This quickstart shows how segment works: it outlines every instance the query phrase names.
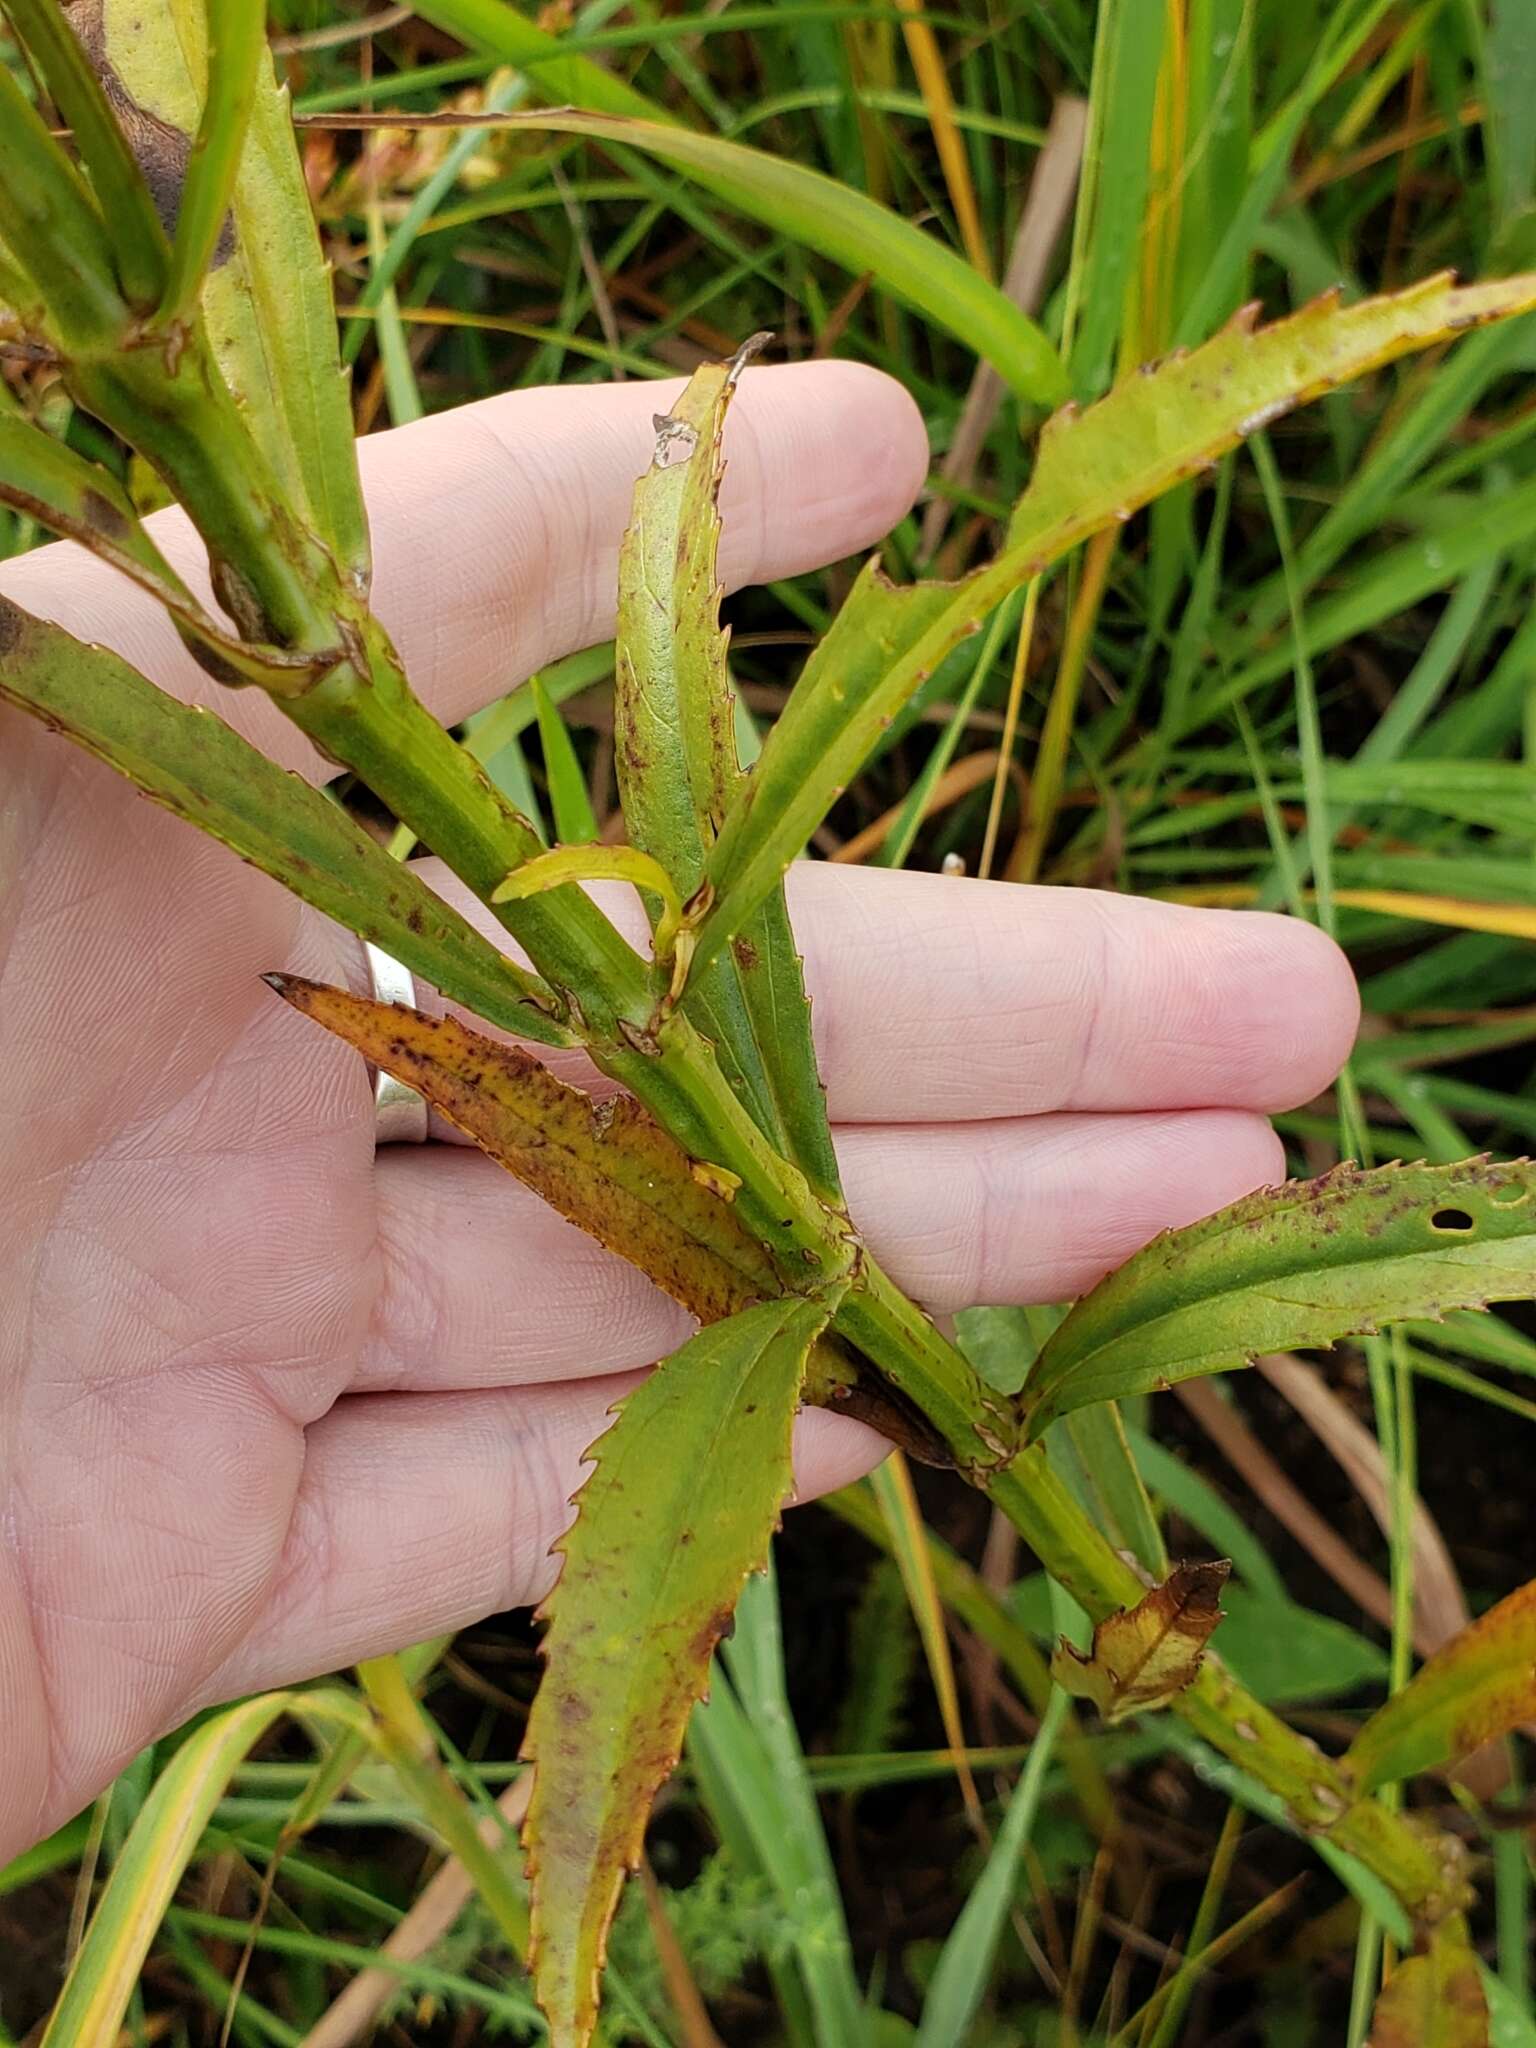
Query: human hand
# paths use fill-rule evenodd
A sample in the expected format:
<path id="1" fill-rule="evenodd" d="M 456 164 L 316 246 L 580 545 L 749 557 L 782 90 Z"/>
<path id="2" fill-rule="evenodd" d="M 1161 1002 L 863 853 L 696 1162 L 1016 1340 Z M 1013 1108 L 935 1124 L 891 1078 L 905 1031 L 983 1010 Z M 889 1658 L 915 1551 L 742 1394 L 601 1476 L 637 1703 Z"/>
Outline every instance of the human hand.
<path id="1" fill-rule="evenodd" d="M 361 1060 L 274 1001 L 257 977 L 271 968 L 364 988 L 360 944 L 42 729 L 0 710 L 0 1176 L 8 1245 L 0 1291 L 0 1861 L 72 1814 L 151 1738 L 208 1702 L 337 1667 L 541 1595 L 583 1453 L 634 1374 L 687 1334 L 682 1312 L 474 1151 L 444 1144 L 374 1150 L 372 1095 Z M 1162 1228 L 1192 1220 L 1284 1170 L 1264 1112 L 1306 1099 L 1331 1078 L 1352 1041 L 1356 998 L 1343 958 L 1310 927 L 1257 915 L 1191 911 L 1108 896 L 806 865 L 789 886 L 852 1212 L 892 1275 L 932 1308 L 1070 1297 Z M 611 631 L 618 542 L 664 392 L 637 384 L 497 399 L 363 444 L 381 609 L 418 689 L 443 719 L 458 720 L 543 663 Z M 752 371 L 727 427 L 724 572 L 731 585 L 792 574 L 869 545 L 903 514 L 925 474 L 921 426 L 898 386 L 850 365 Z M 256 692 L 221 692 L 191 661 L 154 607 L 77 549 L 55 547 L 6 566 L 0 584 L 21 605 L 112 646 L 176 694 L 208 702 L 269 752 L 320 780 L 330 771 Z M 848 1419 L 808 1413 L 796 1439 L 802 1495 L 845 1482 L 879 1456 L 879 1440 Z M 156 522 L 161 546 L 191 578 L 199 551 L 178 513 Z M 464 892 L 436 869 L 433 883 L 468 910 Z"/>

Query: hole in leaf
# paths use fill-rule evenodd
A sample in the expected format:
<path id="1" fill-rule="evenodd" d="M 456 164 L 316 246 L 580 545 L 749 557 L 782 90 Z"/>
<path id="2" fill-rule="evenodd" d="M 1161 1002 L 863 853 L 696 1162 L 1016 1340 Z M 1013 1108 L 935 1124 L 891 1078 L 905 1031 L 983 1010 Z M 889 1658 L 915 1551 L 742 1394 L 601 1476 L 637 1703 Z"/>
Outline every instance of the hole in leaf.
<path id="1" fill-rule="evenodd" d="M 1475 1220 L 1466 1210 L 1455 1208 L 1443 1208 L 1434 1212 L 1430 1219 L 1431 1227 L 1439 1232 L 1470 1232 L 1475 1229 Z"/>
<path id="2" fill-rule="evenodd" d="M 1499 1206 L 1513 1207 L 1525 1202 L 1529 1197 L 1529 1189 L 1510 1182 L 1494 1191 L 1491 1198 Z"/>

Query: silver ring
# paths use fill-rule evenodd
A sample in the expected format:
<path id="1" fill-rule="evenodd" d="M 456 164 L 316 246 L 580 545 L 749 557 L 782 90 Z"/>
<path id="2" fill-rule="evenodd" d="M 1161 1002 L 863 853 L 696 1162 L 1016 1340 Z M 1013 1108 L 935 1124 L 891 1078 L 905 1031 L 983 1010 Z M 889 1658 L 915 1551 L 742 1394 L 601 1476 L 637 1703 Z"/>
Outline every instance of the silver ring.
<path id="1" fill-rule="evenodd" d="M 379 1069 L 375 1082 L 375 1145 L 394 1143 L 422 1143 L 428 1138 L 429 1108 L 425 1098 L 414 1088 Z M 409 970 L 376 944 L 364 940 L 364 950 L 371 993 L 376 1001 L 417 1007 L 414 979 Z"/>

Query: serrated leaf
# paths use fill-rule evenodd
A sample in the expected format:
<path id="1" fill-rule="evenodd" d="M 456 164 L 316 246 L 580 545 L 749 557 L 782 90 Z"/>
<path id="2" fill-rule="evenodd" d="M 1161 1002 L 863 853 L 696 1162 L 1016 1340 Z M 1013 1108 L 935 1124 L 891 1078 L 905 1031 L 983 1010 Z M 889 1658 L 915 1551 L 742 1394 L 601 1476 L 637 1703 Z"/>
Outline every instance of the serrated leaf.
<path id="1" fill-rule="evenodd" d="M 573 1043 L 572 1034 L 556 1020 L 553 992 L 506 957 L 364 831 L 341 806 L 296 775 L 279 767 L 209 710 L 184 704 L 159 690 L 122 659 L 0 599 L 0 701 L 25 711 L 131 780 L 149 798 L 226 845 L 314 908 L 381 946 L 449 997 L 503 1028 L 554 1046 Z"/>
<path id="2" fill-rule="evenodd" d="M 452 1017 L 432 1018 L 403 1006 L 382 1004 L 293 976 L 272 975 L 269 982 L 292 1005 L 359 1050 L 379 1068 L 412 1086 L 479 1146 L 574 1224 L 626 1258 L 701 1320 L 713 1322 L 781 1289 L 769 1256 L 737 1220 L 727 1198 L 728 1176 L 688 1156 L 628 1095 L 599 1102 L 560 1079 L 527 1053 L 476 1034 Z"/>
<path id="3" fill-rule="evenodd" d="M 810 1347 L 827 1323 L 827 1306 L 797 1299 L 762 1303 L 701 1332 L 633 1391 L 594 1451 L 594 1468 L 577 1498 L 578 1518 L 561 1544 L 561 1578 L 547 1604 L 546 1671 L 532 1710 L 524 1750 L 536 1769 L 524 1835 L 532 1877 L 533 1979 L 555 2048 L 581 2048 L 592 2036 L 606 1935 L 624 1875 L 638 1859 L 652 1798 L 676 1763 L 689 1713 L 704 1689 L 711 1656 L 748 1574 L 761 1566 L 792 1482 L 791 1425 Z"/>
<path id="4" fill-rule="evenodd" d="M 1536 1582 L 1530 1581 L 1458 1633 L 1366 1722 L 1342 1762 L 1364 1791 L 1463 1759 L 1487 1743 L 1536 1718 Z"/>
<path id="5" fill-rule="evenodd" d="M 1399 1321 L 1536 1295 L 1536 1165 L 1475 1159 L 1447 1166 L 1397 1165 L 1362 1173 L 1349 1168 L 1249 1195 L 1205 1220 L 1156 1239 L 1080 1300 L 1044 1346 L 1022 1394 L 1026 1438 L 1038 1437 L 1053 1419 L 1093 1402 L 1161 1389 L 1183 1379 L 1239 1368 L 1257 1353 L 1319 1347 Z"/>
<path id="6" fill-rule="evenodd" d="M 269 462 L 355 585 L 365 587 L 369 568 L 368 528 L 355 457 L 348 383 L 339 366 L 334 307 L 290 119 L 288 99 L 263 52 L 256 70 L 245 142 L 230 209 L 232 235 L 216 250 L 200 298 L 214 355 Z M 169 0 L 147 9 L 137 0 L 75 0 L 70 18 L 102 72 L 103 81 L 165 216 L 174 221 L 194 135 L 199 128 L 207 66 L 205 0 Z"/>
<path id="7" fill-rule="evenodd" d="M 1489 2012 L 1476 1955 L 1463 1919 L 1455 1914 L 1436 1927 L 1423 1951 L 1397 1963 L 1378 1998 L 1365 2048 L 1489 2048 Z"/>
<path id="8" fill-rule="evenodd" d="M 894 716 L 938 665 L 1008 595 L 1078 545 L 1209 466 L 1244 437 L 1288 411 L 1411 351 L 1437 345 L 1476 325 L 1512 316 L 1536 304 L 1536 275 L 1460 288 L 1445 275 L 1344 309 L 1332 294 L 1265 329 L 1253 328 L 1251 311 L 1199 348 L 1122 381 L 1106 398 L 1080 414 L 1067 407 L 1043 429 L 1033 479 L 1013 515 L 1008 548 L 993 562 L 957 583 L 890 587 L 872 566 L 865 571 L 811 660 L 725 822 L 709 865 L 714 904 L 700 924 L 694 964 L 699 971 L 718 955 L 806 843 L 838 792 L 852 781 Z"/>
<path id="9" fill-rule="evenodd" d="M 1086 1656 L 1062 1638 L 1050 1666 L 1055 1680 L 1070 1694 L 1091 1701 L 1110 1726 L 1137 1713 L 1166 1706 L 1193 1683 L 1200 1670 L 1207 1642 L 1221 1619 L 1220 1597 L 1231 1566 L 1224 1561 L 1180 1564 L 1135 1607 L 1107 1617 L 1094 1627 L 1091 1651 Z"/>
<path id="10" fill-rule="evenodd" d="M 658 417 L 654 461 L 635 487 L 632 517 L 621 548 L 615 702 L 617 770 L 628 837 L 669 870 L 683 899 L 694 896 L 730 798 L 742 779 L 734 736 L 735 701 L 727 666 L 728 635 L 720 626 L 717 563 L 723 426 L 730 399 L 753 343 L 728 364 L 708 364 L 696 372 L 671 414 Z M 732 1085 L 765 1134 L 801 1167 L 819 1195 L 837 1201 L 840 1188 L 798 955 L 780 890 L 773 890 L 747 923 L 733 948 L 689 982 L 685 1008 L 714 1045 Z"/>

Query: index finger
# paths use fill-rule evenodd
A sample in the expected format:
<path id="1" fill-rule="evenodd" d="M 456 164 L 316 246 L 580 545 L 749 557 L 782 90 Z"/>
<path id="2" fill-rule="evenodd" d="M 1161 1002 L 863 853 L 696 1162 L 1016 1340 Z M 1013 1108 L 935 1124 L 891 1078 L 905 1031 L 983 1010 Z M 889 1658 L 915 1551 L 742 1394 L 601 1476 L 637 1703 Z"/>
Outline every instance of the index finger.
<path id="1" fill-rule="evenodd" d="M 523 389 L 365 439 L 359 450 L 373 534 L 375 608 L 394 638 L 415 689 L 444 723 L 456 723 L 555 658 L 604 640 L 613 632 L 619 550 L 635 482 L 650 461 L 656 416 L 677 400 L 682 381 Z M 801 573 L 869 547 L 906 513 L 926 475 L 927 442 L 917 408 L 895 380 L 859 364 L 820 362 L 749 369 L 726 424 L 721 575 L 727 589 Z M 336 772 L 257 691 L 224 689 L 193 662 L 157 604 L 78 546 L 59 543 L 3 565 L 0 589 L 22 607 L 112 649 L 185 701 L 207 703 L 272 757 L 323 782 Z M 148 522 L 163 551 L 208 604 L 212 602 L 201 546 L 184 514 L 173 509 Z"/>

